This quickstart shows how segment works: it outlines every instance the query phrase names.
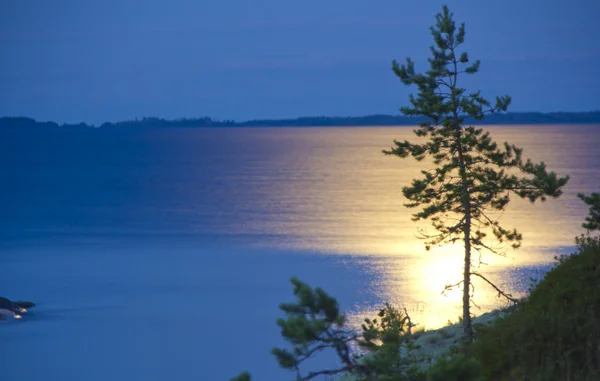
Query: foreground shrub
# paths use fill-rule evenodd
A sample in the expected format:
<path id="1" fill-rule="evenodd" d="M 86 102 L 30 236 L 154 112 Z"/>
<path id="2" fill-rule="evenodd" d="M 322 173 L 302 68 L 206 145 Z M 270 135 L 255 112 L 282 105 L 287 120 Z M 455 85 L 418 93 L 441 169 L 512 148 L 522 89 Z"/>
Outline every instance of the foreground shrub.
<path id="1" fill-rule="evenodd" d="M 427 381 L 484 381 L 482 364 L 476 359 L 472 357 L 468 357 L 463 354 L 458 354 L 448 359 L 444 357 L 438 359 L 434 365 L 429 370 L 427 376 Z"/>
<path id="2" fill-rule="evenodd" d="M 281 367 L 295 373 L 295 379 L 299 381 L 307 381 L 318 377 L 348 375 L 355 381 L 411 381 L 424 380 L 424 376 L 414 364 L 414 360 L 410 356 L 411 321 L 408 315 L 388 304 L 380 310 L 376 318 L 365 320 L 360 333 L 348 328 L 345 316 L 341 314 L 337 301 L 320 288 L 313 288 L 293 277 L 291 281 L 294 288 L 293 292 L 296 298 L 295 303 L 281 303 L 280 308 L 287 316 L 276 321 L 281 330 L 281 335 L 291 346 L 291 348 L 274 348 L 272 352 Z M 305 371 L 306 363 L 321 353 L 327 351 L 335 353 L 339 361 L 339 366 L 319 370 Z M 250 373 L 245 372 L 230 380 L 235 381 L 251 381 Z"/>
<path id="3" fill-rule="evenodd" d="M 480 327 L 477 340 L 473 347 L 473 353 L 483 363 L 487 380 L 568 381 L 600 381 L 600 239 L 587 236 L 577 237 L 578 252 L 573 255 L 559 258 L 559 262 L 531 292 L 528 298 L 511 314 L 497 321 L 490 327 Z"/>

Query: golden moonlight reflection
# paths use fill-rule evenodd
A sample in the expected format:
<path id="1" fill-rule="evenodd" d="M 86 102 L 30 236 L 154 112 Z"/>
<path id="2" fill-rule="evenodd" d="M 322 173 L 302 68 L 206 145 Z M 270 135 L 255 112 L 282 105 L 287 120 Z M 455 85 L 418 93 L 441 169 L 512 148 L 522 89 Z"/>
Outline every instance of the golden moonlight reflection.
<path id="1" fill-rule="evenodd" d="M 389 301 L 400 308 L 406 308 L 414 322 L 418 323 L 420 327 L 434 328 L 442 326 L 450 321 L 455 322 L 462 314 L 462 286 L 455 286 L 450 289 L 446 290 L 446 286 L 455 285 L 462 280 L 463 252 L 462 246 L 457 244 L 452 246 L 435 248 L 428 252 L 423 249 L 420 257 L 413 257 L 406 261 L 398 261 L 398 257 L 388 256 L 382 258 L 384 265 L 379 267 L 380 283 L 376 289 L 385 296 L 381 299 Z M 477 315 L 505 303 L 505 300 L 499 299 L 495 290 L 480 279 L 473 277 L 473 295 L 476 305 L 472 306 L 472 313 Z M 374 308 L 357 308 L 352 312 L 351 321 L 357 326 L 364 318 L 376 316 L 379 305 Z M 502 279 L 495 275 L 495 270 L 499 267 L 490 265 L 482 265 L 478 269 L 492 280 L 504 286 Z"/>
<path id="2" fill-rule="evenodd" d="M 334 128 L 264 130 L 256 131 L 286 152 L 268 165 L 271 173 L 285 173 L 289 181 L 273 182 L 260 198 L 265 205 L 256 205 L 259 209 L 284 211 L 280 215 L 260 224 L 253 222 L 239 228 L 251 233 L 276 235 L 283 238 L 275 243 L 277 247 L 316 253 L 352 255 L 380 264 L 374 273 L 371 285 L 382 299 L 404 305 L 420 324 L 431 328 L 445 324 L 449 319 L 455 321 L 460 314 L 461 293 L 458 288 L 441 295 L 446 284 L 454 284 L 462 279 L 463 248 L 461 243 L 435 248 L 426 253 L 422 240 L 416 239 L 417 227 L 426 228 L 429 224 L 416 224 L 410 219 L 413 211 L 404 207 L 401 189 L 427 167 L 428 163 L 384 156 L 380 150 L 391 147 L 393 140 L 415 140 L 411 127 L 392 128 L 357 128 L 338 130 Z M 573 237 L 581 232 L 580 224 L 585 214 L 585 207 L 576 197 L 577 192 L 589 192 L 598 188 L 600 158 L 596 144 L 589 136 L 598 136 L 598 132 L 589 133 L 598 126 L 495 126 L 490 129 L 493 138 L 500 142 L 508 141 L 524 148 L 524 156 L 545 163 L 560 175 L 570 174 L 571 178 L 561 199 L 533 205 L 514 198 L 500 221 L 507 228 L 517 227 L 524 235 L 523 247 L 518 250 L 508 250 L 505 257 L 488 254 L 483 257 L 482 273 L 507 288 L 507 292 L 517 292 L 505 275 L 510 271 L 527 266 L 549 263 L 557 252 L 573 246 Z M 475 301 L 480 308 L 472 307 L 476 316 L 503 303 L 494 290 L 475 278 Z M 371 316 L 377 306 L 355 306 L 353 319 Z"/>

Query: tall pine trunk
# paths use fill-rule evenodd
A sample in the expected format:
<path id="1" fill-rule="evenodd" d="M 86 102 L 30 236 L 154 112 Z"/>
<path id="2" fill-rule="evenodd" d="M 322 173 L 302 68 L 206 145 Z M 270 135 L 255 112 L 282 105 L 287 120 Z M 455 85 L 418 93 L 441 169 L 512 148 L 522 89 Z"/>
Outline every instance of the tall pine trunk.
<path id="1" fill-rule="evenodd" d="M 455 57 L 454 48 L 451 48 L 453 59 L 452 58 L 454 68 L 453 77 L 453 81 L 451 82 L 453 113 L 455 123 L 457 123 L 456 128 L 456 141 L 459 160 L 459 170 L 462 188 L 462 203 L 465 215 L 465 224 L 463 229 L 464 235 L 464 250 L 465 248 L 463 275 L 463 326 L 465 346 L 465 352 L 469 352 L 470 345 L 473 341 L 473 334 L 470 310 L 470 299 L 471 279 L 470 275 L 471 259 L 471 243 L 470 239 L 471 231 L 471 203 L 469 186 L 463 152 L 462 137 L 462 129 L 459 120 L 458 110 L 459 104 L 455 94 L 457 82 L 458 70 L 457 62 Z"/>
<path id="2" fill-rule="evenodd" d="M 465 216 L 465 220 L 463 229 L 464 237 L 464 247 L 465 251 L 464 260 L 463 283 L 463 327 L 465 344 L 465 348 L 468 352 L 469 345 L 473 342 L 473 334 L 470 310 L 470 299 L 471 279 L 470 275 L 471 259 L 471 243 L 470 239 L 471 231 L 471 202 L 467 176 L 461 141 L 461 132 L 459 128 L 457 135 L 457 148 L 459 159 L 459 169 L 462 186 L 462 200 Z"/>
<path id="3" fill-rule="evenodd" d="M 463 286 L 463 328 L 465 341 L 467 345 L 471 343 L 473 339 L 473 335 L 470 308 L 470 295 L 471 281 L 470 276 L 471 256 L 470 233 L 470 227 L 471 221 L 470 214 L 468 214 L 465 220 L 464 239 L 465 254 L 464 259 Z"/>

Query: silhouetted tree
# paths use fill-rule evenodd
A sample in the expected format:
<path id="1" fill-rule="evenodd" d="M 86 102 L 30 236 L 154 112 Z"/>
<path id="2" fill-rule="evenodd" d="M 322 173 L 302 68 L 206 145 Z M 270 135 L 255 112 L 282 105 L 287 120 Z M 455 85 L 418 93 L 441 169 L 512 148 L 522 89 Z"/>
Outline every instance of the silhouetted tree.
<path id="1" fill-rule="evenodd" d="M 277 320 L 283 338 L 292 345 L 292 349 L 274 348 L 272 352 L 281 367 L 294 372 L 296 381 L 307 381 L 320 376 L 333 376 L 343 374 L 353 375 L 356 381 L 407 381 L 421 372 L 411 361 L 407 353 L 411 351 L 410 339 L 412 324 L 407 314 L 400 311 L 387 303 L 379 312 L 377 318 L 365 320 L 360 334 L 347 327 L 345 315 L 341 314 L 337 301 L 319 288 L 314 289 L 293 277 L 294 294 L 297 300 L 293 303 L 281 303 L 280 308 L 287 316 Z M 323 351 L 335 352 L 341 365 L 328 369 L 311 371 L 303 373 L 300 366 Z M 247 371 L 230 380 L 234 381 L 250 381 L 251 377 Z M 357 351 L 357 346 L 371 352 L 365 357 Z"/>
<path id="2" fill-rule="evenodd" d="M 561 188 L 568 182 L 568 177 L 560 178 L 553 172 L 548 172 L 544 163 L 535 164 L 522 158 L 522 149 L 508 143 L 498 146 L 487 131 L 464 124 L 468 120 L 481 120 L 486 114 L 506 111 L 511 101 L 509 96 L 496 97 L 494 105 L 482 97 L 479 91 L 469 93 L 457 83 L 463 74 L 468 75 L 478 73 L 480 61 L 471 62 L 467 53 L 457 51 L 465 38 L 465 23 L 457 27 L 451 12 L 445 5 L 442 12 L 436 15 L 436 24 L 430 28 L 435 44 L 431 49 L 432 56 L 428 60 L 430 69 L 423 73 L 416 73 L 414 63 L 409 57 L 402 66 L 394 60 L 392 69 L 404 85 L 415 85 L 419 93 L 410 96 L 410 107 L 401 108 L 402 113 L 408 116 L 423 116 L 427 118 L 414 132 L 423 142 L 417 143 L 394 141 L 395 146 L 383 153 L 404 158 L 411 156 L 419 161 L 431 156 L 436 167 L 422 171 L 422 178 L 416 179 L 402 190 L 408 201 L 405 205 L 410 208 L 423 207 L 413 215 L 413 221 L 430 220 L 436 232 L 432 234 L 420 231 L 421 238 L 426 239 L 426 247 L 459 241 L 464 241 L 464 265 L 462 281 L 446 288 L 462 285 L 464 335 L 467 342 L 473 341 L 470 309 L 472 292 L 471 276 L 480 277 L 508 299 L 513 298 L 473 269 L 473 250 L 481 252 L 485 250 L 504 255 L 503 243 L 518 249 L 523 236 L 515 229 L 504 229 L 492 212 L 505 210 L 512 194 L 532 202 L 562 195 Z M 500 245 L 493 245 L 486 240 L 490 231 Z M 515 169 L 526 175 L 522 178 L 515 175 Z"/>
<path id="3" fill-rule="evenodd" d="M 593 193 L 588 196 L 579 192 L 578 196 L 581 200 L 589 206 L 589 211 L 588 215 L 585 220 L 586 222 L 581 225 L 589 231 L 600 230 L 600 193 Z"/>

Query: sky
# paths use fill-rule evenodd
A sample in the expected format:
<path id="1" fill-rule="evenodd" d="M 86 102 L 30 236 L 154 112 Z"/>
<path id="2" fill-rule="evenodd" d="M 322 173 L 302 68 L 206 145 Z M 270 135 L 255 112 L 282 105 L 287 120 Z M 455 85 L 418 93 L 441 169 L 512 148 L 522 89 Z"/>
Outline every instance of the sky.
<path id="1" fill-rule="evenodd" d="M 309 0 L 297 1 L 275 0 L 0 0 L 0 116 L 27 116 L 42 120 L 97 123 L 149 116 L 168 118 L 209 116 L 218 119 L 282 118 L 304 116 L 357 116 L 371 114 L 397 114 L 414 89 L 403 86 L 391 71 L 391 59 L 414 58 L 418 70 L 424 70 L 432 41 L 429 29 L 443 4 L 448 4 L 458 22 L 465 22 L 467 32 L 464 47 L 471 59 L 482 60 L 481 72 L 464 80 L 463 84 L 487 97 L 508 94 L 514 98 L 510 111 L 587 111 L 600 109 L 600 22 L 600 0 L 505 0 L 501 1 L 453 0 L 442 2 L 426 0 Z"/>

